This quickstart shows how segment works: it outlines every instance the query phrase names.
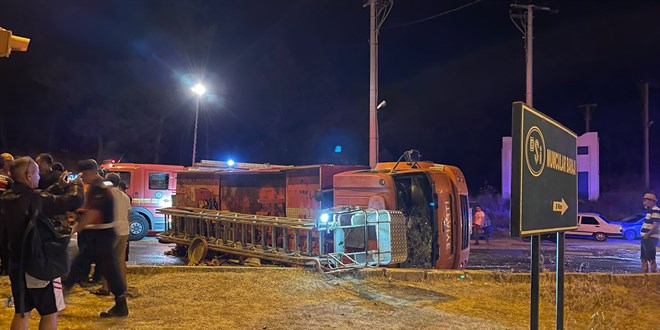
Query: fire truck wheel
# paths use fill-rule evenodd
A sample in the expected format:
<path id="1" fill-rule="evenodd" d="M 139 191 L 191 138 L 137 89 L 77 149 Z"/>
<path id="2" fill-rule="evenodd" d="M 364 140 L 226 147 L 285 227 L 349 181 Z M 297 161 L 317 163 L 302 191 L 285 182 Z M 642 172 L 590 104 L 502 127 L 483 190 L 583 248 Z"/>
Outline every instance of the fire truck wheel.
<path id="1" fill-rule="evenodd" d="M 129 220 L 129 241 L 135 241 L 140 240 L 147 235 L 149 229 L 149 225 L 146 219 L 141 214 L 131 213 Z"/>

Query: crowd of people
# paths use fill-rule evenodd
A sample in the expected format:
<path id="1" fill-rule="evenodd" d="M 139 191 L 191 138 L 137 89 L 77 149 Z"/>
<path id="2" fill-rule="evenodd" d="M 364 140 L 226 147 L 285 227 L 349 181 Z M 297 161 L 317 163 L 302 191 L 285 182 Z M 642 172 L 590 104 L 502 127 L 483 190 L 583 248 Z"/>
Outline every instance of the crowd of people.
<path id="1" fill-rule="evenodd" d="M 78 162 L 74 172 L 68 171 L 48 153 L 39 154 L 35 159 L 28 156 L 14 157 L 8 153 L 2 153 L 0 159 L 0 271 L 10 279 L 15 311 L 11 329 L 27 329 L 30 313 L 35 309 L 41 315 L 39 329 L 56 329 L 59 312 L 65 308 L 65 295 L 75 285 L 88 286 L 91 264 L 95 265 L 95 272 L 102 280 L 102 287 L 90 292 L 100 295 L 114 295 L 115 304 L 109 310 L 101 312 L 100 317 L 124 317 L 129 314 L 126 299 L 126 267 L 129 227 L 130 197 L 120 188 L 123 182 L 116 173 L 101 173 L 97 161 L 89 159 Z M 67 248 L 70 237 L 76 234 L 79 251 L 73 262 L 69 263 Z"/>

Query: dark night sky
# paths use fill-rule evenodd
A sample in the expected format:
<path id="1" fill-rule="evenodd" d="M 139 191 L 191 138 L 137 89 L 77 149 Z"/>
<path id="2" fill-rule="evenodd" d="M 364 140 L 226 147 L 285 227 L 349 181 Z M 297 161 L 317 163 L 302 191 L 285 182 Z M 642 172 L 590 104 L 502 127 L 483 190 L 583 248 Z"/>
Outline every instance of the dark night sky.
<path id="1" fill-rule="evenodd" d="M 195 102 L 187 86 L 201 76 L 212 94 L 201 102 L 198 154 L 206 159 L 206 126 L 209 130 L 209 158 L 290 164 L 368 163 L 369 12 L 360 1 L 277 1 L 112 1 L 93 3 L 81 0 L 65 1 L 4 1 L 0 8 L 0 26 L 32 39 L 29 51 L 0 60 L 0 148 L 18 154 L 50 151 L 60 157 L 96 157 L 100 140 L 103 144 L 102 158 L 123 156 L 125 161 L 154 162 L 154 144 L 161 115 L 164 123 L 160 162 L 190 164 Z M 394 160 L 407 148 L 418 148 L 426 159 L 461 166 L 473 190 L 487 181 L 499 189 L 501 137 L 511 133 L 511 102 L 524 99 L 524 52 L 522 36 L 510 20 L 508 2 L 485 0 L 459 11 L 418 24 L 402 25 L 471 2 L 463 1 L 396 1 L 380 33 L 379 95 L 389 103 L 380 115 L 381 160 Z M 535 14 L 535 107 L 582 135 L 585 125 L 577 104 L 598 103 L 591 126 L 601 137 L 601 177 L 604 183 L 625 176 L 640 176 L 642 167 L 641 98 L 640 81 L 651 80 L 651 121 L 658 117 L 660 58 L 660 3 L 656 1 L 536 1 L 560 12 Z M 651 181 L 660 183 L 659 133 L 655 125 L 651 129 Z M 339 156 L 333 152 L 335 145 L 342 145 L 344 151 Z"/>

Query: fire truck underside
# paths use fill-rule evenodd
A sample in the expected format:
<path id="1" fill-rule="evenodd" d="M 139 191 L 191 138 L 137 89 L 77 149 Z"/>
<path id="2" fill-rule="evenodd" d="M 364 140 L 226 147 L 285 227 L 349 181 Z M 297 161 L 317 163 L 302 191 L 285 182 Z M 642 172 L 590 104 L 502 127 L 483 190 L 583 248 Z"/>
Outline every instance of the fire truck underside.
<path id="1" fill-rule="evenodd" d="M 185 207 L 173 207 L 158 210 L 166 217 L 166 231 L 158 235 L 160 243 L 173 243 L 189 247 L 196 241 L 202 243 L 208 250 L 246 258 L 257 258 L 283 264 L 311 266 L 321 271 L 328 272 L 396 264 L 406 261 L 408 252 L 405 220 L 403 214 L 398 211 L 363 209 L 355 207 L 341 207 L 325 210 L 317 220 L 245 214 L 232 212 Z"/>

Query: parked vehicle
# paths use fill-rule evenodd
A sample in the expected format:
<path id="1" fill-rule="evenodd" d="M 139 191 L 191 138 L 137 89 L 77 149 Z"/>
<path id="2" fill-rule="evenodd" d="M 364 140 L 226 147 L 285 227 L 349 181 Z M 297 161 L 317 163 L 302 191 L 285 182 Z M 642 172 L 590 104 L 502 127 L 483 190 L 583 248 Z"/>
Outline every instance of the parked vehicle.
<path id="1" fill-rule="evenodd" d="M 119 174 L 121 178 L 127 185 L 126 193 L 132 198 L 131 212 L 129 218 L 129 240 L 133 241 L 140 240 L 146 236 L 149 231 L 161 231 L 165 230 L 164 217 L 156 212 L 157 208 L 172 206 L 172 196 L 176 188 L 176 172 L 185 170 L 185 166 L 175 165 L 145 164 L 123 163 L 108 162 L 99 166 L 105 171 Z"/>
<path id="2" fill-rule="evenodd" d="M 604 241 L 609 237 L 622 237 L 623 230 L 621 225 L 608 223 L 599 213 L 578 213 L 578 228 L 574 231 L 570 231 L 566 232 L 567 235 L 584 236 L 591 236 L 598 241 Z"/>
<path id="3" fill-rule="evenodd" d="M 610 221 L 611 224 L 617 224 L 622 226 L 623 233 L 623 237 L 628 240 L 641 239 L 641 228 L 644 222 L 646 215 L 644 214 L 639 214 L 635 215 L 629 216 L 620 220 L 614 221 Z"/>

